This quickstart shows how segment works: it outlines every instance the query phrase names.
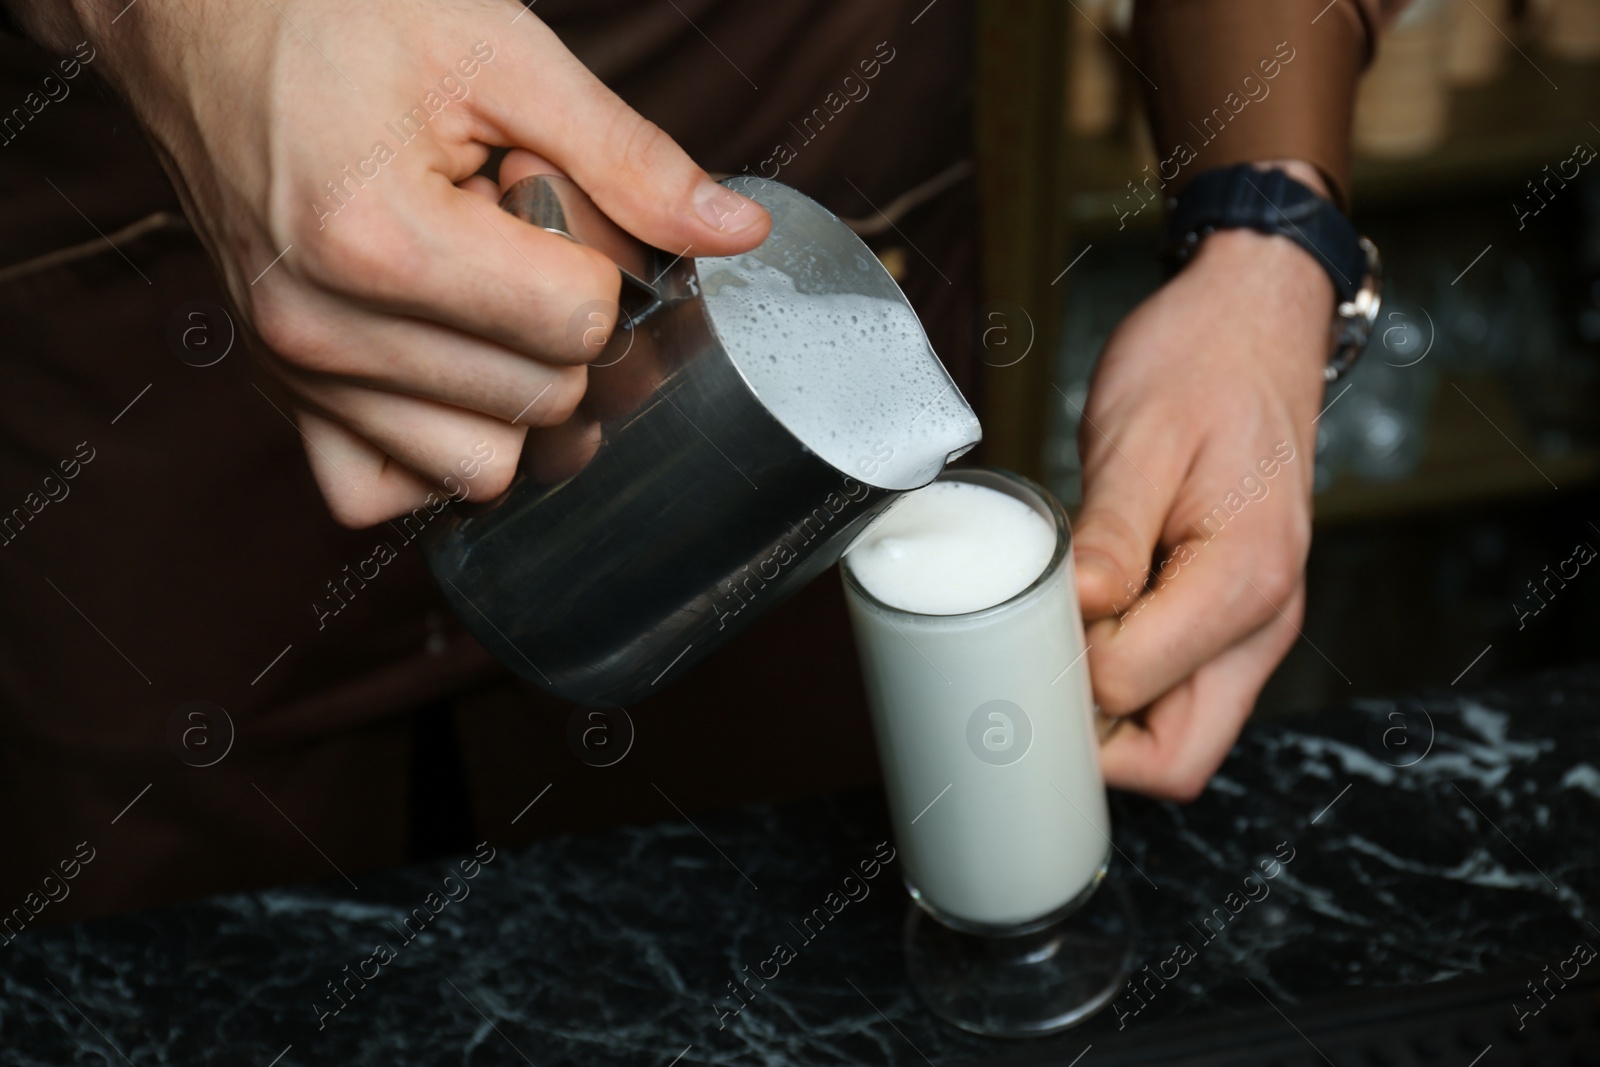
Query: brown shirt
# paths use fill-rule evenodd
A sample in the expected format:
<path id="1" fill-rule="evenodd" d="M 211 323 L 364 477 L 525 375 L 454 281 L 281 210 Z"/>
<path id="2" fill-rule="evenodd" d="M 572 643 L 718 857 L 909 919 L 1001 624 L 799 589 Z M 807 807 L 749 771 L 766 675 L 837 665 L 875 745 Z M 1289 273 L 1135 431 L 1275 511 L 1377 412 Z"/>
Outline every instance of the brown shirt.
<path id="1" fill-rule="evenodd" d="M 1343 207 L 1349 205 L 1350 131 L 1357 77 L 1374 52 L 1378 35 L 1407 0 L 1138 0 L 1134 17 L 1135 59 L 1149 81 L 1143 84 L 1158 158 L 1169 166 L 1162 176 L 1173 190 L 1203 170 L 1240 162 L 1282 159 L 1306 160 L 1319 168 Z"/>
<path id="2" fill-rule="evenodd" d="M 479 704 L 504 675 L 450 614 L 426 573 L 416 545 L 386 523 L 365 532 L 337 528 L 318 495 L 283 398 L 240 344 L 207 367 L 181 360 L 192 302 L 226 303 L 198 241 L 182 222 L 176 197 L 124 108 L 95 79 L 99 56 L 63 83 L 57 59 L 16 38 L 0 38 L 0 108 L 24 107 L 0 136 L 0 521 L 0 583 L 9 609 L 0 638 L 0 921 L 83 841 L 100 856 L 67 899 L 13 928 L 220 891 L 329 875 L 329 859 L 348 875 L 401 860 L 406 843 L 409 711 L 441 699 Z M 862 217 L 969 156 L 970 6 L 944 0 L 911 25 L 926 0 L 797 0 L 756 6 L 739 0 L 541 0 L 535 11 L 603 78 L 712 170 L 758 169 L 784 143 L 796 152 L 778 176 L 848 217 Z M 840 764 L 870 767 L 862 703 L 836 580 L 824 580 L 790 603 L 789 623 L 769 618 L 754 639 L 654 700 L 630 707 L 641 731 L 621 787 L 572 756 L 562 733 L 571 708 L 533 694 L 513 693 L 486 749 L 520 794 L 514 806 L 473 805 L 497 841 L 540 786 L 559 784 L 512 832 L 580 824 L 618 792 L 637 792 L 629 818 L 671 815 L 638 767 L 659 759 L 661 787 L 688 810 L 775 795 L 748 742 L 690 784 L 665 776 L 667 768 L 704 766 L 710 738 L 766 737 L 795 761 L 786 779 L 828 789 Z M 896 222 L 918 249 L 905 288 L 964 389 L 974 271 L 970 180 Z M 797 125 L 870 58 L 867 95 L 808 133 Z M 342 582 L 385 542 L 398 554 L 375 579 L 346 590 Z M 191 701 L 223 708 L 233 727 L 198 729 Z M 351 594 L 329 619 L 330 581 Z M 820 618 L 796 618 L 801 601 L 818 605 Z M 210 322 L 220 347 L 226 323 Z"/>

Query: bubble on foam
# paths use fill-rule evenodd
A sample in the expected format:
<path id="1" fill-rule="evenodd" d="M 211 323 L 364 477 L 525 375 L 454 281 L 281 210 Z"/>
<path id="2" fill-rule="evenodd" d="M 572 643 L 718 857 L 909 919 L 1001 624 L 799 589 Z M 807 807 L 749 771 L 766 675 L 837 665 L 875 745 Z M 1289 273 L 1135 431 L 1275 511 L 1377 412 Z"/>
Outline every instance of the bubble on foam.
<path id="1" fill-rule="evenodd" d="M 963 450 L 979 438 L 978 422 L 929 348 L 919 321 L 903 302 L 855 294 L 814 292 L 823 265 L 810 256 L 801 266 L 799 284 L 789 274 L 750 255 L 698 259 L 697 265 L 705 297 L 724 347 L 754 391 L 784 426 L 825 462 L 869 484 L 893 489 L 922 486 L 935 477 L 951 453 Z"/>

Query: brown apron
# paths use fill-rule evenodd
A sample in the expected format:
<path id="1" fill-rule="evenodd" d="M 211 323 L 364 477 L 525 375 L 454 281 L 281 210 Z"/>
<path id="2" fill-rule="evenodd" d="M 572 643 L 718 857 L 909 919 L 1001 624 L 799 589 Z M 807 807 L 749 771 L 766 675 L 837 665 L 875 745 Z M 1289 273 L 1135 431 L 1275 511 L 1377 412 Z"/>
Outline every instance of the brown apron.
<path id="1" fill-rule="evenodd" d="M 625 758 L 605 768 L 580 760 L 567 739 L 575 708 L 521 686 L 486 656 L 442 605 L 412 544 L 321 627 L 313 605 L 345 568 L 370 557 L 379 532 L 342 530 L 330 520 L 308 473 L 299 437 L 241 344 L 207 367 L 183 332 L 198 323 L 219 352 L 226 324 L 189 317 L 194 301 L 226 304 L 206 258 L 129 114 L 93 77 L 93 62 L 24 120 L 0 127 L 0 322 L 4 322 L 0 423 L 0 575 L 8 606 L 0 665 L 0 932 L 244 887 L 359 873 L 406 858 L 409 832 L 469 809 L 474 833 L 502 842 L 738 802 L 803 795 L 871 780 L 876 763 L 837 580 L 823 578 L 668 693 L 627 710 L 635 732 Z M 909 3 L 543 0 L 537 10 L 594 70 L 712 171 L 760 173 L 788 145 L 779 178 L 817 197 L 907 264 L 905 286 L 957 381 L 972 396 L 969 315 L 976 284 L 970 156 L 971 8 L 957 0 Z M 30 44 L 0 40 L 0 103 L 23 102 L 56 63 Z M 878 60 L 869 95 L 820 121 L 813 113 L 864 60 Z M 876 211 L 919 187 L 938 190 L 885 225 Z M 464 793 L 438 788 L 457 749 L 466 768 Z M 66 883 L 58 875 L 86 844 L 95 856 Z"/>

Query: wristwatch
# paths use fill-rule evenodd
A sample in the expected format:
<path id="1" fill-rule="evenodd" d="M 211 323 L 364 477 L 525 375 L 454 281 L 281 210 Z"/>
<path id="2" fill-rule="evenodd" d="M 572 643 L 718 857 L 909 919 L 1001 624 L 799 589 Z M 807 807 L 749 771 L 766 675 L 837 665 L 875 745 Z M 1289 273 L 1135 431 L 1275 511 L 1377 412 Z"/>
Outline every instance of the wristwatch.
<path id="1" fill-rule="evenodd" d="M 1219 229 L 1244 228 L 1291 239 L 1324 267 L 1337 292 L 1338 302 L 1330 331 L 1330 357 L 1324 371 L 1325 382 L 1336 381 L 1352 366 L 1371 336 L 1382 299 L 1383 277 L 1379 251 L 1335 205 L 1281 170 L 1259 170 L 1246 163 L 1204 172 L 1193 179 L 1178 196 L 1168 200 L 1166 264 L 1170 275 L 1183 267 L 1208 235 Z"/>

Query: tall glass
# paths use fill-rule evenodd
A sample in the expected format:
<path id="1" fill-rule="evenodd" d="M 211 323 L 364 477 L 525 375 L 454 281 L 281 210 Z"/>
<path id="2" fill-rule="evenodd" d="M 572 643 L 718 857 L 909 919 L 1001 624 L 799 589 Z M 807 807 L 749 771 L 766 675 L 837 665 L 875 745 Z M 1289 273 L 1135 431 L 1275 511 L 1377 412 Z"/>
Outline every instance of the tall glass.
<path id="1" fill-rule="evenodd" d="M 1078 609 L 1068 521 L 1060 504 L 1037 484 L 1007 471 L 963 467 L 940 476 L 997 490 L 1034 508 L 1055 530 L 1055 550 L 1045 570 L 1023 591 L 993 606 L 958 615 L 930 615 L 902 610 L 876 598 L 856 579 L 847 553 L 841 568 L 880 753 L 890 813 L 913 906 L 906 921 L 906 951 L 913 984 L 935 1012 L 969 1030 L 1014 1036 L 1053 1032 L 1080 1021 L 1109 1002 L 1131 965 L 1131 919 L 1121 892 L 1096 895 L 1109 867 L 1111 826 L 1101 771 L 1081 616 Z"/>

